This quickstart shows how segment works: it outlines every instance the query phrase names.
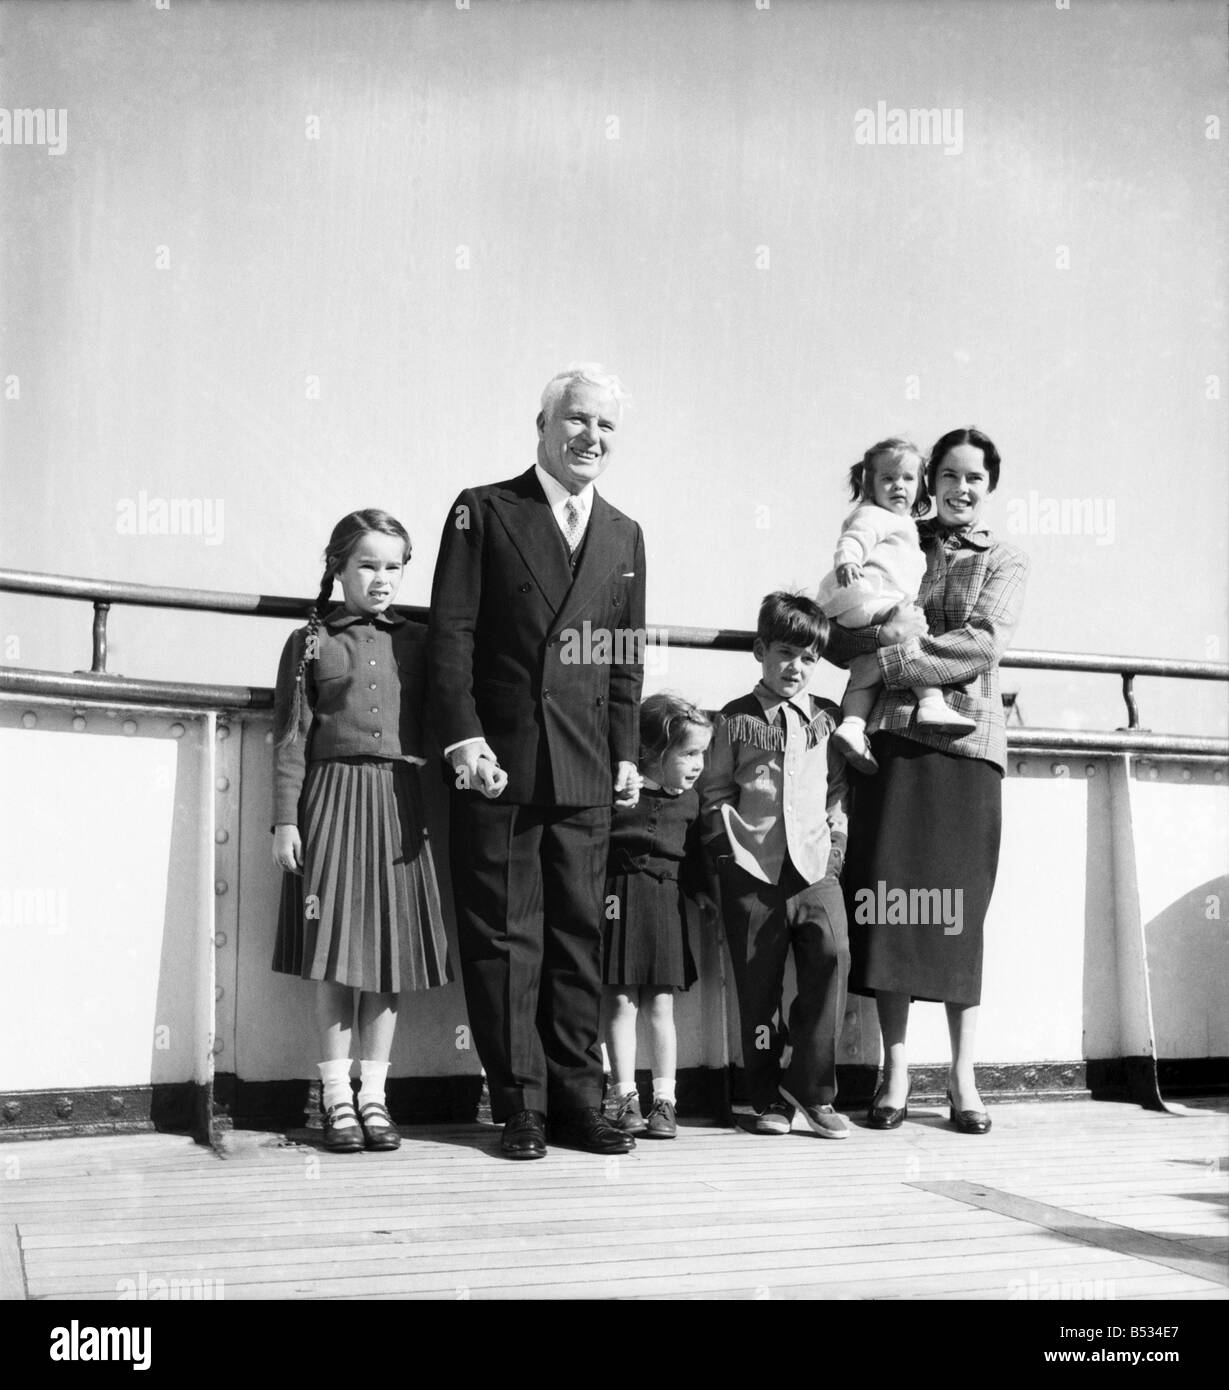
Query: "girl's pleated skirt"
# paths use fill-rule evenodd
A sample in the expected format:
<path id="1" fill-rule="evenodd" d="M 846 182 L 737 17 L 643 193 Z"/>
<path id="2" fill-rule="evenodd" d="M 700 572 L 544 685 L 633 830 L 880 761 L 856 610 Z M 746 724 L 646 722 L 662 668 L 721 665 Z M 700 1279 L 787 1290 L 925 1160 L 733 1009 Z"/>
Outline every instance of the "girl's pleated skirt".
<path id="1" fill-rule="evenodd" d="M 425 828 L 418 767 L 405 761 L 356 757 L 309 763 L 298 811 L 303 850 L 303 872 L 284 874 L 273 970 L 311 980 L 336 982 L 370 992 L 391 993 L 429 989 L 452 979 L 437 879 Z"/>

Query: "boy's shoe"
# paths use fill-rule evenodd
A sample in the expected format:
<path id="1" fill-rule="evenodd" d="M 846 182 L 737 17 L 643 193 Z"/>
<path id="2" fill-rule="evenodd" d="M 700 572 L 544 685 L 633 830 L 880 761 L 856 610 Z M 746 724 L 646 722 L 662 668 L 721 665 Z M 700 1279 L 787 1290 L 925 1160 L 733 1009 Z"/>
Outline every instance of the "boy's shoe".
<path id="1" fill-rule="evenodd" d="M 843 723 L 831 734 L 831 740 L 850 765 L 863 774 L 872 775 L 878 772 L 878 764 L 872 753 L 863 727 L 857 726 L 848 727 Z"/>
<path id="2" fill-rule="evenodd" d="M 672 1139 L 677 1136 L 677 1126 L 675 1105 L 668 1100 L 655 1097 L 650 1108 L 646 1121 L 647 1128 L 645 1138 Z"/>
<path id="3" fill-rule="evenodd" d="M 976 721 L 954 711 L 940 698 L 919 701 L 916 712 L 916 724 L 936 732 L 946 732 L 954 734 L 967 733 L 977 728 Z"/>
<path id="4" fill-rule="evenodd" d="M 845 1116 L 836 1111 L 831 1104 L 819 1105 L 802 1105 L 782 1087 L 781 1094 L 789 1104 L 801 1112 L 813 1132 L 820 1137 L 831 1139 L 843 1139 L 848 1137 L 851 1131 L 851 1124 Z"/>
<path id="5" fill-rule="evenodd" d="M 644 1132 L 648 1126 L 641 1112 L 639 1096 L 635 1090 L 625 1095 L 608 1097 L 603 1106 L 603 1114 L 612 1125 L 626 1134 L 636 1134 Z"/>
<path id="6" fill-rule="evenodd" d="M 758 1115 L 754 1129 L 754 1133 L 766 1135 L 782 1135 L 790 1133 L 794 1112 L 794 1106 L 780 1099 L 772 1103 Z"/>

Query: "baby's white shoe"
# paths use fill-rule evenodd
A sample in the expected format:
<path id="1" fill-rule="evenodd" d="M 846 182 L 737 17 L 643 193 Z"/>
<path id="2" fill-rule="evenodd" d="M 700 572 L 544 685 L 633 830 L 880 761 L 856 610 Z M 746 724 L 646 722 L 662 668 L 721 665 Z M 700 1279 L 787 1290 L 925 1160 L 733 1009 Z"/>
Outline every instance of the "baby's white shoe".
<path id="1" fill-rule="evenodd" d="M 846 720 L 831 734 L 832 742 L 855 769 L 867 775 L 878 773 L 878 764 L 872 753 L 865 732 L 865 725 L 861 721 L 853 722 Z"/>
<path id="2" fill-rule="evenodd" d="M 949 708 L 941 697 L 933 696 L 918 701 L 916 719 L 917 725 L 938 732 L 945 732 L 953 734 L 964 734 L 977 728 L 977 722 Z"/>

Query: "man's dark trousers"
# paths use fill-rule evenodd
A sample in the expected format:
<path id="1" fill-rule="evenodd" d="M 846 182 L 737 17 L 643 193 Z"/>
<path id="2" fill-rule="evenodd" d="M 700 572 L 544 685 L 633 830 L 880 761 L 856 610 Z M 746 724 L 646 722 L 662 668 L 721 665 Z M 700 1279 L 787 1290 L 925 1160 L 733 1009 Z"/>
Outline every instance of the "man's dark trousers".
<path id="1" fill-rule="evenodd" d="M 558 1114 L 601 1104 L 603 1079 L 598 1033 L 601 990 L 601 936 L 610 807 L 565 808 L 503 804 L 470 792 L 452 797 L 451 862 L 458 912 L 458 930 L 463 979 L 476 1046 L 485 1068 L 494 1120 L 500 1124 L 522 1109 Z"/>

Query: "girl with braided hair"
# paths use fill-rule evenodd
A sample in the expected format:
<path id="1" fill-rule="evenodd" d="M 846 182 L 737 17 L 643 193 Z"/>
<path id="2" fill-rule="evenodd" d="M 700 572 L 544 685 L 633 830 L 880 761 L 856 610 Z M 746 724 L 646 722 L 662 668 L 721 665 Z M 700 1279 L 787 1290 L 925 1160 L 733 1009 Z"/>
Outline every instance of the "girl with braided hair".
<path id="1" fill-rule="evenodd" d="M 385 512 L 368 508 L 343 517 L 330 536 L 321 586 L 306 627 L 292 633 L 282 654 L 275 696 L 273 861 L 285 871 L 273 969 L 317 982 L 316 1016 L 321 1042 L 325 1147 L 335 1152 L 397 1149 L 401 1141 L 384 1101 L 399 993 L 440 986 L 451 979 L 436 873 L 425 833 L 418 768 L 424 764 L 425 627 L 390 611 L 412 551 L 405 527 Z M 357 1111 L 350 1078 L 356 1005 L 361 1060 Z M 343 602 L 330 603 L 335 581 L 341 584 Z"/>

